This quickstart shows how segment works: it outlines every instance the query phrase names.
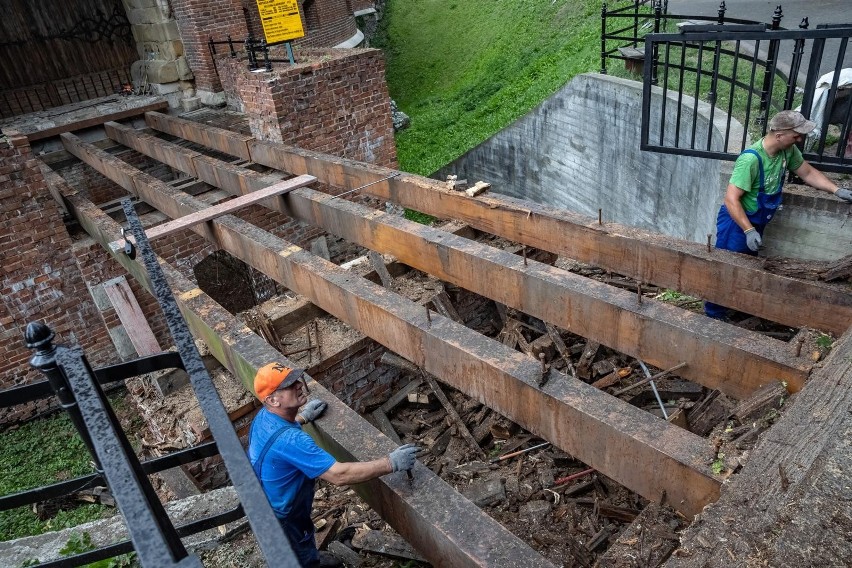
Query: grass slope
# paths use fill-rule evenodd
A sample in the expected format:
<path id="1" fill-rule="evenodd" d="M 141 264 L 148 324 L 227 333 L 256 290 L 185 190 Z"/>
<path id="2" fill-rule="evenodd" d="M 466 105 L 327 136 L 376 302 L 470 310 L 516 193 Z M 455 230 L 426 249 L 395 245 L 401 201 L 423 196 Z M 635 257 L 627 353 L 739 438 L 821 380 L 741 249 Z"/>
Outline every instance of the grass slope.
<path id="1" fill-rule="evenodd" d="M 401 170 L 427 175 L 469 150 L 532 109 L 577 74 L 595 70 L 599 67 L 600 1 L 592 0 L 388 0 L 380 36 L 372 45 L 384 49 L 387 59 L 387 78 L 391 94 L 402 110 L 412 117 L 411 127 L 399 133 L 396 139 Z"/>

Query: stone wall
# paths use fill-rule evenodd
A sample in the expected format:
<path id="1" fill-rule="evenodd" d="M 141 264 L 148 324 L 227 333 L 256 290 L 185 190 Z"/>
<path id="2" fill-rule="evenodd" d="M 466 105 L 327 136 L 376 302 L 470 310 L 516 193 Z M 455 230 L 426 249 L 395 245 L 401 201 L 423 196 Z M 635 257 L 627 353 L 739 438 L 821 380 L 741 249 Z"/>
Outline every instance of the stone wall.
<path id="1" fill-rule="evenodd" d="M 140 59 L 134 63 L 132 68 L 134 81 L 137 87 L 148 84 L 153 94 L 165 96 L 173 108 L 183 104 L 184 110 L 191 110 L 195 105 L 193 75 L 184 52 L 184 46 L 177 23 L 168 3 L 161 0 L 122 0 L 129 21 Z"/>
<path id="2" fill-rule="evenodd" d="M 248 70 L 244 60 L 223 55 L 215 59 L 229 105 L 247 114 L 252 134 L 259 139 L 285 143 L 312 150 L 393 168 L 397 165 L 389 95 L 384 76 L 384 59 L 380 51 L 375 49 L 325 50 L 303 48 L 296 50 L 296 65 L 276 64 L 271 72 L 254 73 Z M 275 57 L 286 58 L 280 51 Z"/>

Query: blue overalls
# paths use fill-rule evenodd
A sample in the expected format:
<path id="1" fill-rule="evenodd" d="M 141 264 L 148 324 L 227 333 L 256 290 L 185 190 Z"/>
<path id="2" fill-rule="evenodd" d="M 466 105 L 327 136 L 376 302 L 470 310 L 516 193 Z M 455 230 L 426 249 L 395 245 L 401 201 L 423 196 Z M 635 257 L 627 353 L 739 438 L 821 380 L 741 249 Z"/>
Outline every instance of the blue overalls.
<path id="1" fill-rule="evenodd" d="M 786 171 L 786 158 L 782 165 L 777 192 L 770 194 L 765 193 L 765 173 L 761 157 L 758 152 L 750 148 L 743 151 L 743 154 L 749 153 L 754 154 L 757 158 L 759 169 L 759 191 L 757 197 L 757 210 L 752 213 L 747 213 L 747 217 L 762 238 L 765 227 L 775 214 L 782 201 L 782 189 Z M 716 248 L 757 256 L 757 251 L 753 251 L 747 247 L 747 239 L 743 230 L 731 217 L 724 203 L 717 214 L 717 225 Z M 707 316 L 717 319 L 724 319 L 728 308 L 705 301 L 704 308 Z"/>
<path id="2" fill-rule="evenodd" d="M 300 563 L 303 568 L 314 568 L 320 566 L 319 555 L 315 542 L 313 521 L 309 518 L 314 495 L 314 481 L 306 476 L 297 491 L 291 511 L 298 511 L 306 506 L 308 513 L 301 518 L 297 515 L 290 515 L 285 518 L 279 517 L 279 521 L 290 544 Z M 274 443 L 288 428 L 284 427 L 271 436 L 259 454 L 257 459 L 252 465 L 256 477 L 261 480 L 261 472 L 264 459 Z M 252 430 L 250 429 L 249 438 L 251 438 Z"/>

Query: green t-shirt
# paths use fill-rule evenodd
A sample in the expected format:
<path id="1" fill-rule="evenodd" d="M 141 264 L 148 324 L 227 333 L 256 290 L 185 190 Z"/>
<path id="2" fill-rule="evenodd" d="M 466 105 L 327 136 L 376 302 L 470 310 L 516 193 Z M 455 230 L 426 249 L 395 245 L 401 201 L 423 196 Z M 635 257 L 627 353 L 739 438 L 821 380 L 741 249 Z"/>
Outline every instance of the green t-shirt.
<path id="1" fill-rule="evenodd" d="M 757 157 L 750 153 L 743 153 L 737 159 L 729 182 L 745 192 L 740 201 L 746 213 L 753 213 L 757 211 L 757 197 L 760 187 L 760 177 Z M 761 139 L 750 147 L 759 153 L 763 162 L 765 181 L 765 193 L 770 195 L 778 192 L 780 176 L 785 175 L 785 170 L 794 171 L 798 169 L 804 161 L 798 146 L 793 146 L 785 151 L 779 152 L 774 158 L 770 158 L 764 150 Z"/>

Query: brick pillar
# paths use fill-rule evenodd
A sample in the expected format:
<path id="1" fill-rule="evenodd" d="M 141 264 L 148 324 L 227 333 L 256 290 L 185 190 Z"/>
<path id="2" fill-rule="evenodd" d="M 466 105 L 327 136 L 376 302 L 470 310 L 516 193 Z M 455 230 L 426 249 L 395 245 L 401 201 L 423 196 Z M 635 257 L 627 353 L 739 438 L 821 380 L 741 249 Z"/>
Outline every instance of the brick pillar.
<path id="1" fill-rule="evenodd" d="M 183 43 L 187 60 L 195 77 L 197 91 L 202 103 L 212 105 L 224 103 L 222 88 L 209 51 L 208 42 L 211 37 L 216 41 L 225 41 L 229 33 L 234 41 L 243 41 L 249 34 L 241 0 L 172 0 L 175 16 Z"/>
<path id="2" fill-rule="evenodd" d="M 259 139 L 285 143 L 307 149 L 396 169 L 397 163 L 389 94 L 384 75 L 385 67 L 382 52 L 376 49 L 325 49 L 299 48 L 296 53 L 297 65 L 276 64 L 271 72 L 256 73 L 248 71 L 245 60 L 223 56 L 216 59 L 229 102 L 247 114 L 252 135 Z M 285 54 L 273 53 L 273 59 L 286 58 Z"/>
<path id="3" fill-rule="evenodd" d="M 24 344 L 24 331 L 29 322 L 41 320 L 52 328 L 61 344 L 81 344 L 86 349 L 93 348 L 114 354 L 107 336 L 106 330 L 84 283 L 72 252 L 72 240 L 63 222 L 61 209 L 51 195 L 40 168 L 41 162 L 33 157 L 27 138 L 16 132 L 8 131 L 0 136 L 0 268 L 0 289 L 3 299 L 0 312 L 0 389 L 42 378 L 39 373 L 30 369 L 28 361 L 32 354 Z"/>

